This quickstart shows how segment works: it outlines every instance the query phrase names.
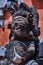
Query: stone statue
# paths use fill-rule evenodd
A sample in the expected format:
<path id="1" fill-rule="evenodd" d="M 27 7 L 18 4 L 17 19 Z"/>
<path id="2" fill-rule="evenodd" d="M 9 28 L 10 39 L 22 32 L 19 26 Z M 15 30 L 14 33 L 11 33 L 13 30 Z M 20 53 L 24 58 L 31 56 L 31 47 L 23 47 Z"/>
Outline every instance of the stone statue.
<path id="1" fill-rule="evenodd" d="M 26 4 L 22 3 L 23 4 L 23 10 L 22 7 L 21 8 L 19 7 L 19 10 L 18 11 L 14 12 L 13 16 L 12 16 L 12 22 L 8 24 L 8 28 L 11 30 L 11 33 L 10 32 L 9 39 L 10 39 L 9 43 L 6 45 L 6 54 L 5 55 L 6 55 L 6 57 L 9 61 L 12 62 L 14 65 L 40 65 L 38 64 L 37 57 L 38 57 L 38 43 L 39 43 L 39 39 L 38 39 L 38 36 L 40 35 L 40 30 L 38 26 L 39 16 L 37 12 L 34 7 L 28 7 Z M 27 10 L 25 10 L 27 8 Z M 21 6 L 22 6 L 22 5 Z"/>

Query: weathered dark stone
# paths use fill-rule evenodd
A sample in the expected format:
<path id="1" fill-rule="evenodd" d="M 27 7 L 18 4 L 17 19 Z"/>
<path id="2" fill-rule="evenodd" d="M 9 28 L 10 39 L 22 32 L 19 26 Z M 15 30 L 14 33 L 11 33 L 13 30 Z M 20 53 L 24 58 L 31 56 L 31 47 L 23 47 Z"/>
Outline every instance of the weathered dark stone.
<path id="1" fill-rule="evenodd" d="M 15 64 L 16 63 L 16 64 L 19 64 L 21 63 L 32 56 L 34 53 L 32 55 L 30 51 L 28 51 L 28 49 L 31 44 L 34 44 L 34 42 L 33 43 L 30 43 L 29 42 L 27 44 L 24 43 L 16 40 L 16 41 L 11 41 L 11 42 L 10 41 L 8 45 L 6 45 L 6 52 L 5 52 L 6 58 Z M 18 60 L 15 59 L 14 61 L 14 59 L 15 57 L 18 58 Z M 21 59 L 19 60 L 19 59 Z M 31 54 L 31 55 L 30 54 Z"/>
<path id="2" fill-rule="evenodd" d="M 31 60 L 33 59 L 36 60 L 36 57 L 38 57 L 39 46 L 38 47 L 39 39 L 38 38 L 39 35 L 40 35 L 40 28 L 38 27 L 39 17 L 37 10 L 34 7 L 31 7 L 30 6 L 29 7 L 25 4 L 23 2 L 21 6 L 23 6 L 23 10 L 22 7 L 21 8 L 20 7 L 18 11 L 14 12 L 13 16 L 12 16 L 12 23 L 7 26 L 10 27 L 11 30 L 11 33 L 10 32 L 9 39 L 10 39 L 10 41 L 9 44 L 7 45 L 6 53 L 7 55 L 6 55 L 7 59 L 9 59 L 12 62 L 17 64 L 22 63 L 24 60 L 28 59 L 28 60 Z M 31 48 L 31 44 L 33 45 L 34 49 L 33 48 Z M 16 54 L 19 55 L 16 57 Z M 14 57 L 16 57 L 16 60 L 14 60 L 15 58 Z M 30 48 L 28 49 L 29 46 L 30 46 Z M 34 51 L 36 52 L 34 53 Z M 29 58 L 31 56 L 31 58 Z M 17 57 L 19 57 L 18 59 Z M 14 50 L 15 50 L 15 53 Z M 30 51 L 31 51 L 31 54 Z M 30 53 L 30 56 L 29 53 Z M 27 42 L 29 42 L 27 43 Z M 31 49 L 33 49 L 31 50 Z M 33 50 L 35 50 L 33 51 Z M 11 52 L 9 53 L 9 52 Z M 18 61 L 19 60 L 19 62 Z M 27 10 L 26 10 L 27 9 Z M 17 41 L 18 40 L 18 41 Z M 31 49 L 30 49 L 31 48 Z M 32 55 L 32 56 L 31 55 Z M 29 58 L 29 59 L 28 58 Z M 22 65 L 23 65 L 23 64 Z"/>

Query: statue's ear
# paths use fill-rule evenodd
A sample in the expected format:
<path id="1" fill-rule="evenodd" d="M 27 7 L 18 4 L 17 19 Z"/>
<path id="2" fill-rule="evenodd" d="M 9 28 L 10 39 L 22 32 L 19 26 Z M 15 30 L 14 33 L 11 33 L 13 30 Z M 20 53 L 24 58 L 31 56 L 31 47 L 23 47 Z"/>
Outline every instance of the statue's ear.
<path id="1" fill-rule="evenodd" d="M 11 26 L 12 22 L 9 22 L 7 26 L 8 26 L 8 29 L 11 29 Z"/>

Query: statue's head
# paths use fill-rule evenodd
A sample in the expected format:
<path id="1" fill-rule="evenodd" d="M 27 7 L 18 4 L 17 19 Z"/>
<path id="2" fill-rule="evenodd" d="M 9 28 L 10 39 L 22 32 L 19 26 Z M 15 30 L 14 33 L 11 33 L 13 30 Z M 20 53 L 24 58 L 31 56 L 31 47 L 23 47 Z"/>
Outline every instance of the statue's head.
<path id="1" fill-rule="evenodd" d="M 33 15 L 29 12 L 21 10 L 16 12 L 15 12 L 13 16 L 12 17 L 12 22 L 9 26 L 9 27 L 11 30 L 11 32 L 13 36 L 16 35 L 20 38 L 25 39 L 23 38 L 28 38 L 28 35 L 30 31 L 29 28 L 30 26 L 31 28 L 32 20 Z"/>
<path id="2" fill-rule="evenodd" d="M 12 17 L 12 23 L 8 26 L 11 30 L 11 32 L 12 36 L 16 36 L 15 35 L 20 38 L 24 39 L 25 38 L 34 38 L 33 30 L 35 27 L 33 24 L 33 15 L 29 12 L 21 10 L 17 11 L 16 11 Z"/>

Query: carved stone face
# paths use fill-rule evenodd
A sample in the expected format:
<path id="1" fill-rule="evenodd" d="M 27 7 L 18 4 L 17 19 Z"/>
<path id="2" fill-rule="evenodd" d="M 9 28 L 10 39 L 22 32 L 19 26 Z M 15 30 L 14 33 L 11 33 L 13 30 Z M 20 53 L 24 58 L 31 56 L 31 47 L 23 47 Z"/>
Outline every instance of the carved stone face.
<path id="1" fill-rule="evenodd" d="M 16 16 L 14 19 L 13 24 L 11 26 L 13 32 L 18 36 L 22 38 L 22 37 L 26 37 L 27 35 L 27 31 L 26 31 L 28 27 L 28 23 L 27 19 L 21 16 Z"/>

